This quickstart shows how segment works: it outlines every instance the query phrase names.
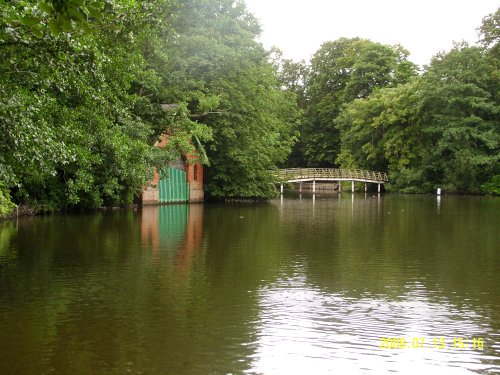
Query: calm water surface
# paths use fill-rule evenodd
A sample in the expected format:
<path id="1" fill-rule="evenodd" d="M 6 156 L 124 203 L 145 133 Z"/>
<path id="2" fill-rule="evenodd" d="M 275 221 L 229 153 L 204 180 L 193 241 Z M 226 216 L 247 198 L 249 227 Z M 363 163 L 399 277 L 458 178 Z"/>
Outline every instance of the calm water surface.
<path id="1" fill-rule="evenodd" d="M 432 373 L 441 374 L 500 373 L 500 202 L 499 198 L 407 196 L 389 195 L 378 197 L 344 193 L 339 195 L 295 196 L 256 205 L 179 205 L 147 208 L 136 211 L 29 218 L 0 224 L 0 374 L 335 374 Z M 381 348 L 381 338 L 405 338 L 404 349 Z"/>

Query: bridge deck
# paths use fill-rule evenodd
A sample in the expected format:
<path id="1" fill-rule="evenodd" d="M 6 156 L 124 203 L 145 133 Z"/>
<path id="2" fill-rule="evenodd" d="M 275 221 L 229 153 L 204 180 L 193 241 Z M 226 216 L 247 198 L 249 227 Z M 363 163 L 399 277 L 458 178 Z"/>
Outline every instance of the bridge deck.
<path id="1" fill-rule="evenodd" d="M 276 174 L 280 182 L 295 182 L 318 181 L 355 181 L 371 183 L 383 184 L 388 181 L 387 174 L 382 172 L 369 171 L 356 169 L 352 170 L 328 168 L 291 168 L 278 170 Z"/>

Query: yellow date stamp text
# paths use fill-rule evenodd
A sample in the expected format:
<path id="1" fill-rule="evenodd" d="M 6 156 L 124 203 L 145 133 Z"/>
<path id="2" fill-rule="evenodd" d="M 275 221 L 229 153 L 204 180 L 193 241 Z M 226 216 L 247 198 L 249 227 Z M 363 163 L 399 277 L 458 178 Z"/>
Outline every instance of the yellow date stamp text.
<path id="1" fill-rule="evenodd" d="M 380 337 L 380 348 L 383 349 L 475 349 L 480 350 L 484 349 L 484 339 L 474 337 L 470 338 L 460 337 L 447 338 L 441 337 L 428 338 L 424 337 L 415 337 L 411 338 L 399 337 Z"/>

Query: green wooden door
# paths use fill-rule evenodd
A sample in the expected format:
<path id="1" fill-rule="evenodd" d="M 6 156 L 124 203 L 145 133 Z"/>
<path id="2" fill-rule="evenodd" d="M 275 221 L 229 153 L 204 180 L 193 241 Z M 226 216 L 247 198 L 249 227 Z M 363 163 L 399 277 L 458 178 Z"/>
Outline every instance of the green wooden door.
<path id="1" fill-rule="evenodd" d="M 189 201 L 189 184 L 186 180 L 186 172 L 172 167 L 167 167 L 161 171 L 160 175 L 159 188 L 159 203 L 178 202 L 184 202 Z"/>

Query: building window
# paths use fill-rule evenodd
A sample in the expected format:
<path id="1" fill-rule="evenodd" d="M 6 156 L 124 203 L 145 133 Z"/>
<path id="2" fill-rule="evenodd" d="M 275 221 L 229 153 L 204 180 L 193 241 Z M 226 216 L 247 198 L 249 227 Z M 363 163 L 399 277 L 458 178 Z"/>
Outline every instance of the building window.
<path id="1" fill-rule="evenodd" d="M 193 177 L 195 181 L 198 181 L 198 172 L 199 174 L 198 168 L 198 164 L 195 164 L 194 167 L 194 177 Z"/>

